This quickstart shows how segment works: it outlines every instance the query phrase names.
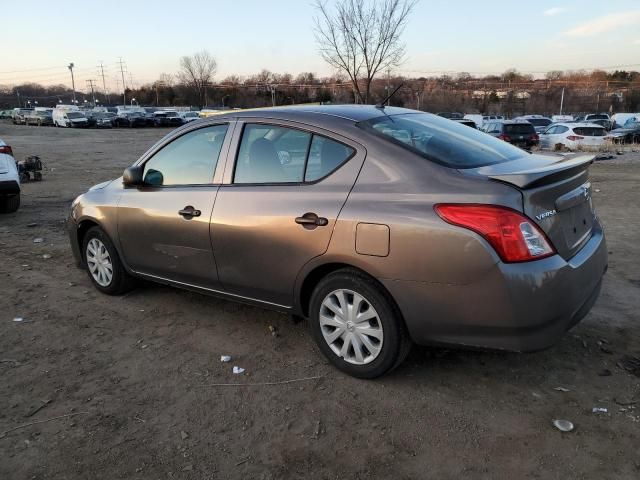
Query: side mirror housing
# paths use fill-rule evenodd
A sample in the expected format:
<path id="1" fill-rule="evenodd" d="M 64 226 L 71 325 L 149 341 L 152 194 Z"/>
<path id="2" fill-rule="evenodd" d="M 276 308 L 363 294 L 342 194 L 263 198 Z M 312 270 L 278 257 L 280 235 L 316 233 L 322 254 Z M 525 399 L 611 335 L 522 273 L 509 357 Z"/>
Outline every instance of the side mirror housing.
<path id="1" fill-rule="evenodd" d="M 123 185 L 126 187 L 133 187 L 143 185 L 143 166 L 132 166 L 125 169 L 123 176 Z"/>

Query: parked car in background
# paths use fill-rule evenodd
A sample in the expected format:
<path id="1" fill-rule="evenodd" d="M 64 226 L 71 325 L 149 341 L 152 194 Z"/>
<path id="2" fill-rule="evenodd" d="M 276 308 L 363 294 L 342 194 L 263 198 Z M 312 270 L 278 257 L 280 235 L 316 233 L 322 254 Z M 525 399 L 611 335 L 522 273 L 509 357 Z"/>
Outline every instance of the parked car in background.
<path id="1" fill-rule="evenodd" d="M 339 105 L 264 109 L 232 113 L 185 125 L 154 145 L 118 179 L 96 185 L 73 201 L 66 224 L 74 257 L 98 291 L 114 296 L 130 290 L 136 277 L 242 301 L 309 318 L 312 334 L 319 348 L 336 367 L 356 377 L 373 378 L 392 370 L 407 357 L 412 344 L 450 344 L 522 351 L 540 350 L 553 344 L 588 313 L 598 297 L 608 261 L 604 233 L 593 208 L 588 170 L 592 155 L 561 159 L 554 156 L 532 155 L 478 131 L 434 115 L 400 108 L 362 105 Z"/>
<path id="2" fill-rule="evenodd" d="M 463 118 L 467 120 L 472 120 L 475 124 L 477 129 L 481 129 L 483 125 L 483 116 L 480 114 L 465 114 Z"/>
<path id="3" fill-rule="evenodd" d="M 13 156 L 12 148 L 0 139 L 0 213 L 11 213 L 17 211 L 20 205 L 20 180 L 15 160 Z"/>
<path id="4" fill-rule="evenodd" d="M 539 137 L 535 130 L 534 126 L 530 123 L 526 121 L 504 120 L 493 120 L 486 124 L 484 131 L 488 134 L 519 147 L 526 149 L 530 149 L 539 144 Z"/>
<path id="5" fill-rule="evenodd" d="M 553 150 L 565 150 L 575 151 L 581 149 L 596 149 L 606 144 L 607 140 L 607 132 L 604 127 L 591 123 L 560 123 L 552 125 L 540 135 L 540 147 Z"/>
<path id="6" fill-rule="evenodd" d="M 2 110 L 4 111 L 0 111 L 0 119 L 5 119 L 12 118 L 12 110 Z"/>
<path id="7" fill-rule="evenodd" d="M 553 115 L 552 114 L 551 119 L 553 123 L 566 123 L 575 121 L 574 116 L 570 115 Z"/>
<path id="8" fill-rule="evenodd" d="M 53 109 L 53 121 L 55 126 L 60 127 L 66 127 L 79 128 L 88 127 L 89 122 L 86 116 L 80 110 L 68 110 L 60 108 Z"/>
<path id="9" fill-rule="evenodd" d="M 633 117 L 627 120 L 622 128 L 613 129 L 609 133 L 609 138 L 616 143 L 640 143 L 640 119 Z"/>
<path id="10" fill-rule="evenodd" d="M 587 114 L 576 117 L 575 120 L 576 122 L 589 123 L 595 123 L 604 127 L 605 129 L 610 130 L 612 127 L 612 123 L 610 118 L 608 114 L 604 113 L 598 114 Z"/>
<path id="11" fill-rule="evenodd" d="M 183 118 L 175 111 L 161 110 L 154 113 L 155 126 L 162 127 L 175 127 L 183 125 L 185 122 Z"/>
<path id="12" fill-rule="evenodd" d="M 184 123 L 186 123 L 200 119 L 199 112 L 195 111 L 189 111 L 187 112 L 183 112 L 179 115 L 183 118 Z"/>
<path id="13" fill-rule="evenodd" d="M 617 113 L 611 116 L 612 129 L 623 128 L 625 124 L 628 120 L 633 118 L 640 119 L 640 113 Z"/>
<path id="14" fill-rule="evenodd" d="M 440 112 L 435 115 L 445 118 L 450 119 L 460 119 L 465 118 L 463 114 L 459 112 Z"/>
<path id="15" fill-rule="evenodd" d="M 451 120 L 464 125 L 476 129 L 478 128 L 476 122 L 473 120 L 464 118 L 462 119 L 453 119 Z"/>
<path id="16" fill-rule="evenodd" d="M 539 115 L 525 115 L 517 117 L 512 120 L 521 121 L 526 121 L 530 123 L 534 126 L 535 131 L 539 134 L 544 131 L 553 122 L 550 118 Z"/>
<path id="17" fill-rule="evenodd" d="M 111 112 L 95 112 L 92 114 L 93 122 L 93 126 L 96 128 L 112 128 L 114 125 L 114 121 L 116 117 L 116 114 Z"/>
<path id="18" fill-rule="evenodd" d="M 139 111 L 121 111 L 113 120 L 113 126 L 120 127 L 127 127 L 131 128 L 138 127 L 143 127 L 147 126 L 147 120 L 144 113 Z"/>
<path id="19" fill-rule="evenodd" d="M 53 126 L 52 109 L 35 109 L 28 114 L 24 117 L 26 125 L 49 126 Z"/>
<path id="20" fill-rule="evenodd" d="M 33 110 L 34 109 L 26 108 L 14 108 L 13 112 L 12 113 L 12 120 L 13 124 L 19 125 L 21 124 L 25 124 L 25 120 L 26 116 L 30 114 Z"/>

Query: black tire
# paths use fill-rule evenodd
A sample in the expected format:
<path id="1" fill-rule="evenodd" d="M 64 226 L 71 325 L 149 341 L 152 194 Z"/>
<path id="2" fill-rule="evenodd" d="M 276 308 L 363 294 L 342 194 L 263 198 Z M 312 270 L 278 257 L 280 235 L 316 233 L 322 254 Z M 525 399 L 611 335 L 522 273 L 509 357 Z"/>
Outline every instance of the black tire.
<path id="1" fill-rule="evenodd" d="M 0 196 L 0 213 L 12 213 L 17 211 L 20 205 L 20 194 L 8 196 Z"/>
<path id="2" fill-rule="evenodd" d="M 87 231 L 83 239 L 82 246 L 82 254 L 84 262 L 89 278 L 96 289 L 103 293 L 110 295 L 120 295 L 126 293 L 135 287 L 135 280 L 125 269 L 120 259 L 117 251 L 109 237 L 100 227 L 94 226 Z M 90 241 L 96 237 L 105 247 L 109 254 L 113 270 L 113 275 L 110 283 L 105 286 L 99 284 L 94 278 L 87 265 L 87 247 Z"/>
<path id="3" fill-rule="evenodd" d="M 355 269 L 341 269 L 328 275 L 320 281 L 314 290 L 310 303 L 310 328 L 314 339 L 319 348 L 332 364 L 342 371 L 354 377 L 365 379 L 372 379 L 383 375 L 393 370 L 403 362 L 410 351 L 412 344 L 402 317 L 392 298 L 374 279 Z M 332 292 L 339 289 L 351 290 L 361 295 L 368 301 L 378 314 L 384 336 L 380 353 L 369 363 L 357 365 L 346 361 L 331 349 L 323 336 L 319 320 L 323 300 Z"/>

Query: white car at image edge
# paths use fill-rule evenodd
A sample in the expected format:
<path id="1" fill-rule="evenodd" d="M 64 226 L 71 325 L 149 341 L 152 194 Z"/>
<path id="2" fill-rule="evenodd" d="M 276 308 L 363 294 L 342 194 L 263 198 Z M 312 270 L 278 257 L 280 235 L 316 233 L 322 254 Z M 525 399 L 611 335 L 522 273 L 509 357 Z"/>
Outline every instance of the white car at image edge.
<path id="1" fill-rule="evenodd" d="M 553 150 L 566 149 L 572 151 L 583 149 L 587 150 L 592 149 L 596 150 L 607 143 L 607 132 L 605 128 L 597 124 L 589 123 L 557 123 L 551 125 L 539 136 L 541 148 Z"/>
<path id="2" fill-rule="evenodd" d="M 15 160 L 12 151 L 11 147 L 7 145 L 0 138 L 0 213 L 11 213 L 18 210 L 20 203 L 20 182 Z"/>

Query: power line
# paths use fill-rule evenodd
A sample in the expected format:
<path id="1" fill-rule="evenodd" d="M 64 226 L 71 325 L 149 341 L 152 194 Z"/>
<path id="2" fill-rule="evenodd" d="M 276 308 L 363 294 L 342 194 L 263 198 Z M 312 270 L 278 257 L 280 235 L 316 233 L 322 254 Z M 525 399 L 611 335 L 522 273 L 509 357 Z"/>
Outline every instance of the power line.
<path id="1" fill-rule="evenodd" d="M 120 71 L 122 76 L 123 94 L 123 105 L 126 105 L 126 86 L 124 72 L 125 71 L 124 67 L 125 63 L 122 61 L 122 57 L 119 57 L 119 61 L 118 63 L 120 67 Z"/>

